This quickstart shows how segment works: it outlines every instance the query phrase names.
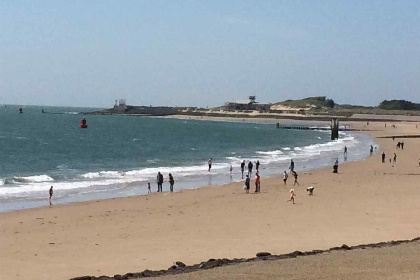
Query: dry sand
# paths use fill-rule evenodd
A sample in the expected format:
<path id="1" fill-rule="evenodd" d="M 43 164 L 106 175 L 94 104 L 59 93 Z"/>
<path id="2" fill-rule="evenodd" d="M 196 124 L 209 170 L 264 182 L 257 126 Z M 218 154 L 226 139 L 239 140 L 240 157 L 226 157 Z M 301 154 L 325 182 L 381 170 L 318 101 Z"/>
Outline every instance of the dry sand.
<path id="1" fill-rule="evenodd" d="M 245 279 L 249 280 L 272 279 L 279 279 L 284 280 L 288 279 L 323 280 L 382 280 L 391 279 L 416 280 L 420 279 L 420 242 L 405 244 L 389 247 L 361 250 L 343 251 L 339 251 L 313 256 L 299 257 L 295 259 L 290 259 L 247 263 L 183 274 L 172 276 L 159 277 L 160 280 L 193 280 L 210 279 L 214 280 L 223 279 L 236 280 Z"/>
<path id="2" fill-rule="evenodd" d="M 340 165 L 339 174 L 332 174 L 330 168 L 300 174 L 299 179 L 301 186 L 294 187 L 297 195 L 295 206 L 288 202 L 292 179 L 285 188 L 278 177 L 262 179 L 261 194 L 244 194 L 240 183 L 202 188 L 175 193 L 167 193 L 54 206 L 0 214 L 0 279 L 64 279 L 85 275 L 112 275 L 151 269 L 166 269 L 175 261 L 182 261 L 187 264 L 199 263 L 210 258 L 232 258 L 253 257 L 257 252 L 268 251 L 274 254 L 288 253 L 297 250 L 325 249 L 343 244 L 352 245 L 402 239 L 410 239 L 420 236 L 420 138 L 404 139 L 405 145 L 404 150 L 395 150 L 396 139 L 376 139 L 388 156 L 397 151 L 397 164 L 380 163 L 380 153 L 364 160 Z M 368 126 L 362 123 L 352 123 L 353 127 L 372 130 L 370 134 L 374 136 L 420 134 L 420 129 L 415 129 L 416 123 L 398 123 L 395 129 L 389 124 L 385 130 L 383 123 L 372 123 Z M 308 196 L 305 188 L 311 184 L 315 187 L 315 196 Z"/>

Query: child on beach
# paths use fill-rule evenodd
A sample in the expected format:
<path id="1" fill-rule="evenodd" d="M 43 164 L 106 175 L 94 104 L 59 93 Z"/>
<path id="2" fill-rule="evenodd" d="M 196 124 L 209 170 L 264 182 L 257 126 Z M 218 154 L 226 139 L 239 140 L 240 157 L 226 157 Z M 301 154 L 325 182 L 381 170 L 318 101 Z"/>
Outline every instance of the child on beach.
<path id="1" fill-rule="evenodd" d="M 230 165 L 230 170 L 229 168 L 231 175 L 233 170 L 233 169 L 232 165 Z"/>
<path id="2" fill-rule="evenodd" d="M 290 192 L 290 200 L 287 201 L 292 201 L 294 205 L 295 203 L 294 198 L 295 196 L 294 189 L 291 189 Z"/>
<path id="3" fill-rule="evenodd" d="M 286 171 L 284 171 L 283 176 L 283 180 L 285 186 L 288 178 L 288 175 Z"/>
<path id="4" fill-rule="evenodd" d="M 152 193 L 151 192 L 151 186 L 149 181 L 148 183 L 148 194 Z"/>

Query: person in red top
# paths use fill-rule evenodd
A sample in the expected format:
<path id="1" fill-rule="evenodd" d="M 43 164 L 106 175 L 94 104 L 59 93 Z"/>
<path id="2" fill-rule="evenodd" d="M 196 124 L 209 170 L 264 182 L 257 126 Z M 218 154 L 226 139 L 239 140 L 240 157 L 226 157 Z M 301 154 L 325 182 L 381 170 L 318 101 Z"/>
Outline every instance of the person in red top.
<path id="1" fill-rule="evenodd" d="M 255 177 L 255 188 L 256 186 L 255 192 L 258 193 L 260 192 L 260 176 L 258 172 L 256 172 Z"/>

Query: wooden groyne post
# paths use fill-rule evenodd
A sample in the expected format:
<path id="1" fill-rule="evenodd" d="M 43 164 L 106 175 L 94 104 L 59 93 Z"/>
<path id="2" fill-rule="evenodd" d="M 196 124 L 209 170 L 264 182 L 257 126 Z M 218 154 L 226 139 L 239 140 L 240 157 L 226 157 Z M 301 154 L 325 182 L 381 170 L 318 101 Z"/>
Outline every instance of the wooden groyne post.
<path id="1" fill-rule="evenodd" d="M 339 128 L 339 120 L 337 118 L 333 118 L 331 121 L 331 140 L 335 140 L 339 138 L 338 134 Z"/>

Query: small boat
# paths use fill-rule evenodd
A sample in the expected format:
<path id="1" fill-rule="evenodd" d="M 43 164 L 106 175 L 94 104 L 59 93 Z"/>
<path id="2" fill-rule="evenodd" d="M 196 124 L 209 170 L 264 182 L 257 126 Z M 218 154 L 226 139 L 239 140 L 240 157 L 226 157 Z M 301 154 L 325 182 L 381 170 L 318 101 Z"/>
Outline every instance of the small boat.
<path id="1" fill-rule="evenodd" d="M 87 119 L 83 118 L 80 123 L 79 126 L 81 128 L 87 128 L 88 127 L 86 121 L 86 120 Z"/>

